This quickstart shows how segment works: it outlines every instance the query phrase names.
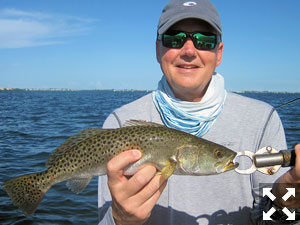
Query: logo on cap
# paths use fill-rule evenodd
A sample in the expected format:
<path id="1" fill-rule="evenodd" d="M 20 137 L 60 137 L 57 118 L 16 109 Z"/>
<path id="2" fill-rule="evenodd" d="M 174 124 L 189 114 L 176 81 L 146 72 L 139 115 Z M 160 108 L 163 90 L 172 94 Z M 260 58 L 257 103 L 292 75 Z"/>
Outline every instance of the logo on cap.
<path id="1" fill-rule="evenodd" d="M 197 3 L 193 1 L 188 1 L 184 3 L 183 2 L 183 6 L 193 6 L 197 5 Z"/>

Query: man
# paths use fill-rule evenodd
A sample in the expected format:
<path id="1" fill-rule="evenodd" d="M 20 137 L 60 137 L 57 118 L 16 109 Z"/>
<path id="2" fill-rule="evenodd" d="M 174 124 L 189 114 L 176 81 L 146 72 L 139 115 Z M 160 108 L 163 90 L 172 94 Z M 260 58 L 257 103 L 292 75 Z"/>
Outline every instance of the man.
<path id="1" fill-rule="evenodd" d="M 128 120 L 133 119 L 150 121 L 176 128 L 223 145 L 238 152 L 246 150 L 254 152 L 262 147 L 270 145 L 277 149 L 286 149 L 283 127 L 276 112 L 272 113 L 272 107 L 264 103 L 227 92 L 224 88 L 224 81 L 222 76 L 215 72 L 215 68 L 222 62 L 223 44 L 221 40 L 222 31 L 217 9 L 207 0 L 196 0 L 192 1 L 178 0 L 171 0 L 162 12 L 158 27 L 158 36 L 156 44 L 157 59 L 164 75 L 160 82 L 156 91 L 116 110 L 108 117 L 104 124 L 103 128 L 119 128 Z M 269 209 L 272 203 L 260 195 L 259 184 L 264 183 L 272 183 L 285 171 L 283 170 L 272 176 L 262 174 L 258 172 L 245 176 L 237 174 L 233 171 L 215 176 L 171 176 L 166 182 L 153 165 L 146 165 L 130 178 L 123 175 L 124 168 L 129 164 L 136 161 L 141 157 L 140 152 L 134 150 L 121 153 L 112 159 L 107 165 L 107 177 L 99 177 L 99 198 L 100 224 L 132 225 L 147 224 L 163 225 L 170 224 L 246 224 L 262 222 L 262 206 L 265 211 Z M 295 183 L 300 180 L 300 162 L 297 162 L 296 168 L 282 176 L 279 181 L 289 183 Z M 285 194 L 285 187 L 276 182 L 272 191 L 279 196 Z M 277 207 L 284 207 L 287 202 L 277 201 Z M 297 209 L 300 203 L 291 206 Z M 300 150 L 298 146 L 297 155 Z"/>

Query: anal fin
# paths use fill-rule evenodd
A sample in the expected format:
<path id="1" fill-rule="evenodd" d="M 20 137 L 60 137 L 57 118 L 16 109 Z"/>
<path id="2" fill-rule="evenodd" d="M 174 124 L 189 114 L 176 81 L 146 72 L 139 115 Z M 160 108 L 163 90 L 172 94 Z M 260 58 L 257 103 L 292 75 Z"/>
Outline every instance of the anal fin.
<path id="1" fill-rule="evenodd" d="M 74 193 L 78 194 L 82 192 L 86 187 L 89 183 L 92 178 L 93 177 L 88 177 L 90 178 L 74 178 L 67 181 L 66 186 Z"/>

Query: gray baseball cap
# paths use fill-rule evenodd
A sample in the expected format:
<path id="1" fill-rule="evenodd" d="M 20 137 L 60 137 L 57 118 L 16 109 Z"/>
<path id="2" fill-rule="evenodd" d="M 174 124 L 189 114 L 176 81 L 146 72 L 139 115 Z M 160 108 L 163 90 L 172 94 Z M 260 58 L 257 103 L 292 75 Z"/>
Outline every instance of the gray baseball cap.
<path id="1" fill-rule="evenodd" d="M 157 29 L 158 34 L 162 34 L 166 32 L 170 27 L 179 21 L 185 19 L 192 18 L 199 19 L 205 21 L 211 25 L 221 36 L 222 33 L 221 24 L 219 16 L 216 7 L 208 0 L 194 0 L 190 1 L 184 0 L 170 0 L 169 2 L 162 11 L 161 18 L 160 16 L 158 27 L 158 31 Z"/>

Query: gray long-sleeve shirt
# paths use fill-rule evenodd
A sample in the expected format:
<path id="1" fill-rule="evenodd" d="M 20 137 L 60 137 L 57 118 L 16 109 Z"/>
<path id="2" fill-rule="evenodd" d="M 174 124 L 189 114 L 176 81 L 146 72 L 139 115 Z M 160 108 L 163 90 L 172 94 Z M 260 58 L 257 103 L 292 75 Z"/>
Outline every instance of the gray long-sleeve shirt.
<path id="1" fill-rule="evenodd" d="M 152 212 L 151 216 L 145 224 L 166 225 L 180 225 L 185 224 L 189 225 L 204 224 L 226 224 L 242 225 L 251 224 L 251 218 L 256 222 L 262 219 L 262 210 L 253 211 L 252 208 L 257 206 L 262 194 L 259 191 L 259 185 L 263 183 L 272 183 L 282 174 L 286 171 L 282 169 L 274 175 L 265 175 L 259 172 L 249 175 L 241 175 L 233 171 L 213 176 L 185 176 L 173 175 L 169 178 L 167 186 L 163 192 Z M 256 152 L 260 148 L 270 145 L 278 150 L 282 149 L 286 149 L 286 142 L 283 128 L 279 117 L 276 112 L 272 113 L 272 107 L 266 103 L 245 97 L 229 92 L 223 109 L 219 117 L 211 129 L 203 138 L 225 146 L 237 152 L 246 151 Z M 151 93 L 114 111 L 105 121 L 103 128 L 119 128 L 128 120 L 133 119 L 150 121 L 162 124 L 162 121 L 152 101 Z M 110 208 L 111 198 L 107 185 L 107 176 L 99 176 L 98 201 L 100 220 L 101 225 L 109 225 L 114 224 Z M 245 157 L 240 157 L 240 164 L 244 165 L 250 162 Z"/>

